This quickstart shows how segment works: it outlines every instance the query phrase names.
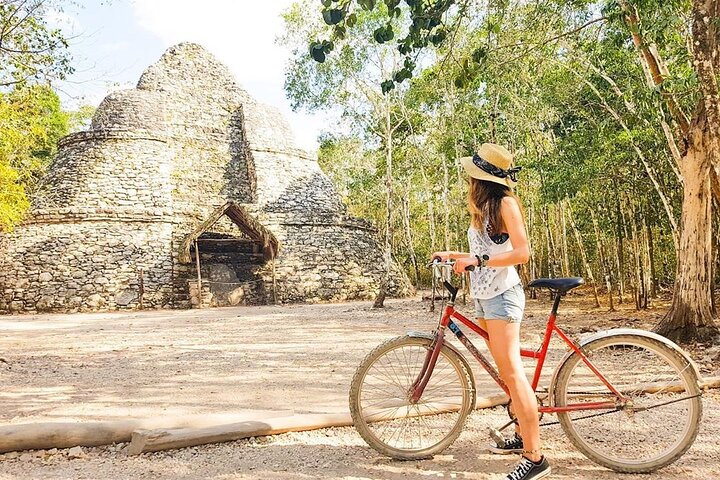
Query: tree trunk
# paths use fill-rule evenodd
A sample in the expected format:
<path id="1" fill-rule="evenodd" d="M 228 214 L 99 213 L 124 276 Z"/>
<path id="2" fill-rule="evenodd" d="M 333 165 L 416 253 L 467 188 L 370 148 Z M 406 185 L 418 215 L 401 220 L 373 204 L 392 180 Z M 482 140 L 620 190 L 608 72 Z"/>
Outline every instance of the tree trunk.
<path id="1" fill-rule="evenodd" d="M 590 213 L 595 234 L 596 244 L 601 266 L 601 272 L 605 280 L 609 303 L 609 311 L 615 311 L 612 291 L 611 276 L 610 274 L 611 270 L 610 266 L 606 263 L 606 257 L 602 243 L 596 218 L 591 208 Z"/>
<path id="2" fill-rule="evenodd" d="M 434 196 L 432 186 L 429 182 L 424 169 L 420 169 L 422 175 L 425 189 L 428 193 L 427 200 L 427 206 L 428 224 L 430 239 L 430 251 L 435 253 L 437 244 L 436 239 L 436 228 L 434 208 Z"/>
<path id="3" fill-rule="evenodd" d="M 617 252 L 616 260 L 618 277 L 618 303 L 623 305 L 625 290 L 625 272 L 624 249 L 624 239 L 625 237 L 623 223 L 623 218 L 620 206 L 620 200 L 618 196 L 618 200 L 616 204 L 616 234 L 617 240 L 616 244 Z"/>
<path id="4" fill-rule="evenodd" d="M 555 256 L 555 247 L 550 227 L 549 216 L 548 211 L 548 207 L 544 205 L 543 209 L 545 218 L 546 236 L 548 251 L 548 277 L 553 278 L 557 277 L 556 267 L 557 263 Z"/>
<path id="5" fill-rule="evenodd" d="M 446 159 L 443 156 L 442 160 L 443 176 L 443 185 L 442 198 L 444 213 L 444 250 L 450 250 L 450 212 L 449 197 L 448 193 L 449 189 L 449 172 Z"/>
<path id="6" fill-rule="evenodd" d="M 559 203 L 559 212 L 561 228 L 561 236 L 560 240 L 561 244 L 561 249 L 563 265 L 563 271 L 562 275 L 565 277 L 570 277 L 570 267 L 568 247 L 567 236 L 566 218 L 565 214 L 566 204 L 566 200 L 564 200 Z"/>
<path id="7" fill-rule="evenodd" d="M 415 277 L 415 286 L 419 286 L 420 275 L 419 274 L 419 268 L 416 253 L 414 247 L 414 242 L 410 225 L 410 194 L 412 186 L 410 183 L 402 200 L 403 204 L 402 214 L 403 226 L 405 231 L 406 241 L 408 245 L 408 253 L 414 269 Z"/>
<path id="8" fill-rule="evenodd" d="M 716 288 L 718 284 L 718 274 L 720 270 L 720 217 L 717 212 L 720 212 L 720 202 L 716 201 L 713 204 L 715 231 L 714 237 L 715 241 L 713 248 L 714 253 L 713 258 L 711 278 L 711 313 L 714 317 L 718 316 L 716 294 Z"/>
<path id="9" fill-rule="evenodd" d="M 589 280 L 592 285 L 593 289 L 596 309 L 600 307 L 597 285 L 590 265 L 588 261 L 586 253 L 580 233 L 574 221 L 571 208 L 567 208 L 567 212 L 571 227 L 574 233 L 585 269 Z"/>
<path id="10" fill-rule="evenodd" d="M 657 271 L 654 256 L 654 251 L 653 232 L 648 215 L 645 215 L 645 221 L 648 252 L 648 264 L 650 276 L 650 294 L 651 298 L 656 298 L 658 294 L 658 284 Z"/>
<path id="11" fill-rule="evenodd" d="M 635 305 L 638 310 L 643 309 L 643 299 L 645 295 L 643 276 L 643 268 L 641 244 L 640 234 L 637 227 L 637 215 L 633 206 L 632 214 L 629 215 L 630 221 L 630 227 L 632 247 L 631 250 L 634 261 L 633 288 Z"/>
<path id="12" fill-rule="evenodd" d="M 539 252 L 539 248 L 533 248 L 535 245 L 534 239 L 531 244 L 529 239 L 530 250 L 530 258 L 528 263 L 526 284 L 537 277 L 538 258 L 541 258 L 541 252 Z M 528 211 L 528 228 L 527 226 L 528 234 L 528 239 L 532 238 L 535 230 L 535 210 L 531 207 Z M 535 299 L 537 298 L 535 289 L 531 289 L 530 298 Z"/>
<path id="13" fill-rule="evenodd" d="M 712 218 L 711 214 L 712 196 L 710 172 L 712 167 L 708 152 L 719 152 L 717 136 L 709 129 L 702 102 L 693 121 L 688 138 L 688 148 L 681 165 L 681 170 L 684 180 L 683 205 L 681 223 L 682 227 L 673 300 L 670 310 L 657 326 L 655 331 L 674 340 L 683 342 L 711 340 L 719 332 L 711 316 L 711 281 L 710 277 L 712 270 Z"/>
<path id="14" fill-rule="evenodd" d="M 391 218 L 392 216 L 392 194 L 393 190 L 392 173 L 393 146 L 392 137 L 393 131 L 391 123 L 390 110 L 389 105 L 386 112 L 386 178 L 385 182 L 386 186 L 386 228 L 384 256 L 384 266 L 385 270 L 379 291 L 372 308 L 383 308 L 385 299 L 388 293 L 390 282 L 392 255 L 391 251 L 393 231 Z"/>

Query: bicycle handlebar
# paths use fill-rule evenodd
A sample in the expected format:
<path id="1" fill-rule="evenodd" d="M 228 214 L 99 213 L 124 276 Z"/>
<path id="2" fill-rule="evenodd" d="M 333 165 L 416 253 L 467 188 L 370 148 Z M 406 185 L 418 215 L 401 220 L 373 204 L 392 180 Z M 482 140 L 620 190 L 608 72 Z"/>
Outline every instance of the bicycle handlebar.
<path id="1" fill-rule="evenodd" d="M 455 260 L 449 259 L 443 262 L 440 257 L 434 257 L 431 262 L 426 267 L 437 267 L 452 268 L 455 263 Z M 465 271 L 470 272 L 474 271 L 477 267 L 474 265 L 469 265 L 465 267 Z M 488 255 L 483 255 L 483 257 L 486 261 L 488 259 Z"/>

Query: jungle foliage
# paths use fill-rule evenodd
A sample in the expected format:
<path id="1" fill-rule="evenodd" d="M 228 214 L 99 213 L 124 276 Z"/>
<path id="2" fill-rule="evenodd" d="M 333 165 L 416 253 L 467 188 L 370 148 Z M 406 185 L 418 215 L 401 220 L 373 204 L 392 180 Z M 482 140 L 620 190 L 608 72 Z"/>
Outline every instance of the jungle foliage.
<path id="1" fill-rule="evenodd" d="M 477 1 L 324 0 L 298 3 L 285 15 L 288 33 L 282 41 L 295 49 L 287 71 L 287 92 L 296 108 L 340 110 L 349 121 L 325 134 L 319 158 L 346 198 L 354 214 L 374 219 L 390 239 L 393 255 L 407 266 L 410 276 L 423 285 L 429 281 L 420 264 L 435 250 L 467 250 L 466 181 L 456 158 L 469 154 L 483 141 L 502 143 L 516 153 L 516 162 L 524 167 L 518 192 L 524 202 L 533 255 L 522 274 L 527 277 L 583 275 L 592 286 L 597 304 L 611 309 L 622 301 L 643 309 L 665 291 L 676 291 L 667 334 L 682 339 L 711 338 L 717 331 L 712 322 L 720 236 L 717 211 L 719 152 L 717 148 L 717 77 L 701 70 L 720 56 L 716 46 L 719 2 L 659 1 Z M 365 115 L 383 100 L 363 101 L 357 98 L 359 79 L 363 89 L 384 100 L 391 129 L 383 129 L 383 115 Z M 689 299 L 676 292 L 688 290 L 701 292 Z M 364 122 L 351 121 L 358 114 Z"/>
<path id="2" fill-rule="evenodd" d="M 37 0 L 28 1 L 10 0 L 0 2 L 0 231 L 9 230 L 21 220 L 29 205 L 29 195 L 33 192 L 55 153 L 57 141 L 68 132 L 81 126 L 92 114 L 92 108 L 84 107 L 74 112 L 63 111 L 58 95 L 51 86 L 52 81 L 64 78 L 73 71 L 68 50 L 68 41 L 60 30 L 49 27 L 45 19 L 49 8 L 63 8 L 60 2 Z"/>

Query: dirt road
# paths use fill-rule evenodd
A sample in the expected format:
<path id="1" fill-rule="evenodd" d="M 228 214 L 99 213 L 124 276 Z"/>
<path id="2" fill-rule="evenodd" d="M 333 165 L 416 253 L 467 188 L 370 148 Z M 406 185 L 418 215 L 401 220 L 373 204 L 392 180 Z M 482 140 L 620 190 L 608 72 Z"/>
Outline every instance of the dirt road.
<path id="1" fill-rule="evenodd" d="M 291 410 L 298 412 L 345 412 L 350 376 L 364 355 L 379 342 L 409 330 L 431 330 L 436 317 L 420 299 L 392 300 L 386 310 L 372 310 L 368 302 L 319 305 L 248 307 L 206 310 L 68 315 L 0 316 L 1 423 L 22 423 L 52 420 L 87 420 L 232 412 L 254 409 Z M 475 412 L 460 439 L 441 456 L 429 461 L 398 463 L 373 453 L 351 428 L 328 429 L 131 457 L 124 454 L 123 445 L 88 449 L 73 460 L 67 450 L 0 455 L 0 478 L 69 478 L 108 479 L 131 478 L 272 478 L 295 479 L 318 478 L 500 478 L 516 459 L 488 455 L 481 447 L 487 443 L 487 427 L 503 422 L 505 413 L 499 409 Z M 676 464 L 644 479 L 720 479 L 720 395 L 706 395 L 704 427 L 694 447 Z M 640 314 L 631 309 L 608 313 L 600 310 L 587 313 L 584 297 L 568 297 L 559 323 L 578 336 L 590 331 L 618 326 L 648 327 L 662 314 L 662 308 Z M 568 444 L 559 427 L 548 427 L 544 434 L 556 474 L 552 478 L 622 478 L 589 462 Z M 526 344 L 537 346 L 541 324 L 550 305 L 546 298 L 529 301 L 523 339 Z M 498 392 L 478 371 L 479 394 Z M 715 365 L 699 358 L 706 374 L 720 375 Z M 564 353 L 556 344 L 552 359 Z"/>

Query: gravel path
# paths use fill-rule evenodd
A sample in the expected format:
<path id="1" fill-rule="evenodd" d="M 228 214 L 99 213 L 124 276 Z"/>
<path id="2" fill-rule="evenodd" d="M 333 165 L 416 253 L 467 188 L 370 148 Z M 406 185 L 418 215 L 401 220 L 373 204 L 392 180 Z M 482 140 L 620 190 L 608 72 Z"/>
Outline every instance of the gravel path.
<path id="1" fill-rule="evenodd" d="M 2 424 L 64 419 L 87 420 L 178 414 L 233 412 L 245 409 L 266 409 L 318 412 L 346 411 L 348 381 L 360 360 L 375 344 L 410 329 L 429 331 L 437 319 L 419 299 L 392 301 L 385 311 L 372 310 L 367 302 L 309 306 L 249 307 L 177 312 L 161 311 L 123 314 L 0 316 L 0 359 Z M 503 409 L 475 411 L 461 437 L 443 454 L 431 460 L 404 463 L 390 460 L 370 450 L 352 428 L 326 429 L 129 457 L 124 452 L 125 445 L 0 455 L 0 479 L 115 479 L 134 478 L 201 479 L 279 478 L 286 479 L 326 478 L 330 479 L 461 478 L 500 479 L 516 458 L 491 456 L 484 451 L 488 428 L 505 422 Z M 720 479 L 720 395 L 717 390 L 706 395 L 702 431 L 692 449 L 681 460 L 658 473 L 639 477 L 657 479 Z M 560 323 L 574 335 L 615 326 L 645 327 L 655 322 L 663 310 L 638 313 L 632 310 L 609 313 L 597 310 L 587 313 L 583 296 L 568 297 Z M 627 478 L 592 464 L 566 441 L 560 427 L 552 426 L 542 432 L 549 456 L 553 459 L 554 478 L 593 479 Z M 529 301 L 523 341 L 536 346 L 548 305 L 546 298 Z M 718 366 L 698 353 L 704 373 L 719 375 Z M 481 393 L 490 387 L 485 377 L 476 373 Z M 556 343 L 553 359 L 564 353 Z M 486 392 L 497 393 L 496 386 Z"/>
<path id="2" fill-rule="evenodd" d="M 88 449 L 77 458 L 69 458 L 67 449 L 56 452 L 28 452 L 11 460 L 6 453 L 0 465 L 0 479 L 132 479 L 141 478 L 164 479 L 281 479 L 290 480 L 313 479 L 341 479 L 345 480 L 427 478 L 490 479 L 499 480 L 513 465 L 517 457 L 492 455 L 484 451 L 489 426 L 503 422 L 506 417 L 502 408 L 474 412 L 459 439 L 441 455 L 429 460 L 413 462 L 398 462 L 379 455 L 369 448 L 352 428 L 338 428 L 288 434 L 129 457 L 123 451 L 123 445 Z M 705 397 L 705 415 L 702 430 L 694 446 L 678 462 L 656 473 L 631 478 L 666 480 L 714 480 L 720 478 L 720 439 L 716 428 L 720 423 L 720 395 L 713 393 Z M 543 430 L 546 451 L 553 464 L 553 478 L 602 480 L 630 478 L 610 471 L 591 463 L 568 443 L 559 427 L 553 426 Z"/>

